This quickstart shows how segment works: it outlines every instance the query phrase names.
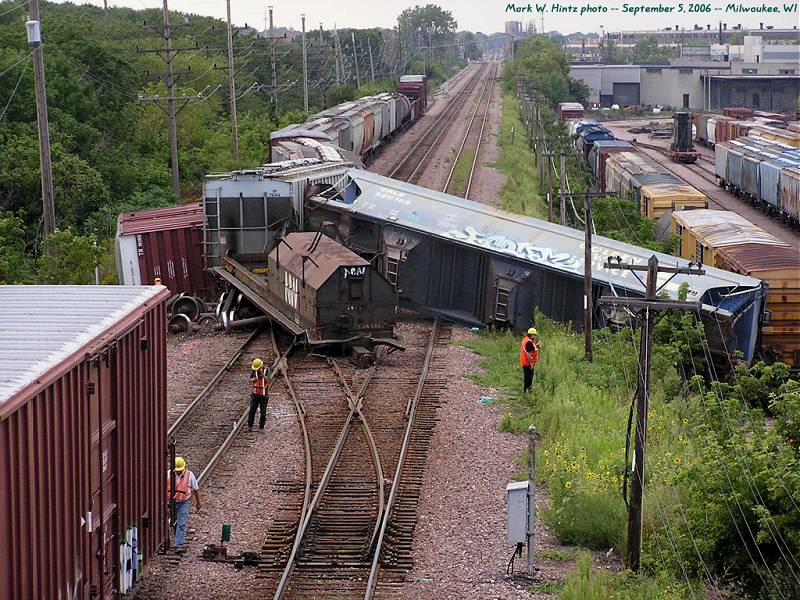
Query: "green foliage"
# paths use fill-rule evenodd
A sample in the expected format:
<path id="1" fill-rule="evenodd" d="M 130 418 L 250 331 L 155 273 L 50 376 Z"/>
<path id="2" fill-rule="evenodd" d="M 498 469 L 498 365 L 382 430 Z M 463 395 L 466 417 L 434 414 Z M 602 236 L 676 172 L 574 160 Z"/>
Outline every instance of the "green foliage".
<path id="1" fill-rule="evenodd" d="M 533 154 L 529 147 L 525 130 L 518 113 L 518 104 L 514 94 L 507 92 L 503 95 L 503 106 L 498 141 L 500 156 L 495 166 L 507 178 L 500 192 L 502 209 L 539 218 L 546 218 L 546 204 L 542 194 L 538 187 L 538 171 L 535 165 Z"/>
<path id="2" fill-rule="evenodd" d="M 453 17 L 452 13 L 432 4 L 421 6 L 417 5 L 413 8 L 409 8 L 402 11 L 398 18 L 398 24 L 403 36 L 413 40 L 420 36 L 427 43 L 430 35 L 430 41 L 439 43 L 453 34 L 457 27 L 457 23 Z"/>
<path id="3" fill-rule="evenodd" d="M 11 213 L 4 213 L 0 210 L 0 284 L 9 284 L 26 283 L 30 281 L 32 276 L 32 267 L 31 262 L 26 253 L 25 231 L 23 221 Z"/>
<path id="4" fill-rule="evenodd" d="M 664 251 L 664 245 L 655 238 L 656 223 L 642 215 L 634 201 L 609 196 L 595 199 L 592 206 L 592 214 L 598 234 L 641 247 L 649 248 L 653 250 Z"/>
<path id="5" fill-rule="evenodd" d="M 676 57 L 679 53 L 678 48 L 660 47 L 655 36 L 651 36 L 638 40 L 635 44 L 631 54 L 631 60 L 636 63 L 658 63 L 663 64 L 668 62 L 672 58 Z"/>
<path id="6" fill-rule="evenodd" d="M 552 106 L 563 101 L 569 101 L 574 99 L 570 92 L 570 84 L 568 80 L 569 66 L 566 56 L 555 42 L 544 36 L 535 36 L 525 41 L 519 48 L 513 60 L 506 63 L 503 70 L 502 79 L 505 90 L 516 92 L 516 76 L 528 77 L 534 88 L 542 94 Z M 573 90 L 583 89 L 572 83 Z"/>
<path id="7" fill-rule="evenodd" d="M 673 476 L 671 495 L 652 495 L 657 503 L 665 505 L 661 519 L 654 519 L 652 525 L 657 535 L 656 539 L 669 537 L 676 551 L 670 557 L 673 569 L 685 569 L 691 576 L 700 578 L 709 572 L 729 587 L 740 588 L 752 598 L 795 597 L 799 591 L 796 576 L 800 546 L 800 457 L 798 453 L 798 423 L 800 419 L 800 384 L 779 374 L 770 374 L 763 365 L 759 369 L 765 390 L 772 389 L 765 398 L 774 414 L 774 421 L 768 420 L 761 409 L 748 407 L 733 393 L 723 393 L 723 386 L 715 386 L 709 391 L 702 391 L 693 399 L 694 427 L 697 439 L 697 455 Z M 778 371 L 785 371 L 785 364 Z"/>
<path id="8" fill-rule="evenodd" d="M 43 242 L 42 256 L 39 261 L 38 270 L 38 279 L 41 284 L 54 284 L 77 285 L 94 283 L 94 277 L 95 267 L 100 259 L 100 251 L 96 239 L 92 236 L 80 236 L 67 229 L 56 231 Z"/>
<path id="9" fill-rule="evenodd" d="M 564 588 L 559 595 L 559 600 L 605 600 L 611 598 L 622 600 L 676 600 L 692 597 L 691 590 L 671 582 L 663 575 L 655 580 L 636 575 L 630 571 L 613 573 L 593 568 L 591 555 L 586 551 L 578 553 L 576 569 L 567 576 Z"/>

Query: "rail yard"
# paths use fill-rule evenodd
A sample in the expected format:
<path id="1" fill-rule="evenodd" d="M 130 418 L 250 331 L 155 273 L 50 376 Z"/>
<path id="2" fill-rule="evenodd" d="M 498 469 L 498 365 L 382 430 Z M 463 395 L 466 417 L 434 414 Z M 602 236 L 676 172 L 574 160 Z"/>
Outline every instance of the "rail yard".
<path id="1" fill-rule="evenodd" d="M 95 239 L 91 264 L 65 252 L 81 242 L 42 238 L 36 271 L 0 287 L 4 315 L 0 356 L 0 599 L 323 598 L 374 599 L 649 598 L 796 598 L 800 591 L 797 428 L 800 357 L 800 102 L 780 108 L 783 71 L 770 85 L 769 111 L 737 101 L 711 109 L 711 78 L 702 110 L 658 105 L 622 102 L 569 76 L 566 45 L 512 24 L 493 42 L 455 34 L 404 39 L 401 30 L 421 7 L 405 10 L 394 30 L 365 35 L 319 30 L 274 34 L 272 21 L 252 37 L 274 82 L 235 92 L 235 47 L 228 3 L 232 161 L 195 162 L 200 179 L 181 190 L 177 145 L 186 132 L 170 131 L 174 199 L 151 204 L 142 199 L 103 208 L 112 222 L 105 263 Z M 235 102 L 250 107 L 259 92 L 269 97 L 268 127 L 243 117 L 240 154 Z M 175 119 L 171 58 L 209 47 L 170 47 L 170 13 L 163 8 L 169 84 L 167 119 Z M 96 285 L 41 285 L 85 263 Z M 298 60 L 302 56 L 302 78 L 281 84 L 280 61 Z M 33 53 L 41 49 L 37 3 L 28 26 Z M 0 211 L 0 230 L 10 243 L 19 236 L 13 218 Z M 186 88 L 181 109 L 214 96 Z M 1 276 L 17 256 L 2 249 Z M 118 285 L 99 285 L 103 269 Z M 610 96 L 629 97 L 625 81 Z M 309 87 L 309 64 L 320 72 Z M 344 58 L 340 33 L 354 58 Z"/>

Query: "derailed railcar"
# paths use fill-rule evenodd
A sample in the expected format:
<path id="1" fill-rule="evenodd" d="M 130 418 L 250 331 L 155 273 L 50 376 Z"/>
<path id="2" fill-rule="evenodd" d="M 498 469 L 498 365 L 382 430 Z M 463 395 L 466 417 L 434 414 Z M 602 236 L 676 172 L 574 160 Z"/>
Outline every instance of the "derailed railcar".
<path id="1" fill-rule="evenodd" d="M 416 309 L 472 325 L 498 324 L 523 329 L 529 326 L 536 306 L 546 315 L 562 321 L 579 322 L 583 307 L 583 251 L 578 251 L 584 239 L 580 232 L 536 219 L 508 213 L 480 204 L 351 168 L 345 189 L 351 189 L 350 196 L 338 195 L 310 198 L 317 208 L 308 212 L 306 226 L 313 229 L 326 221 L 335 221 L 343 238 L 359 240 L 359 253 L 376 262 L 389 281 L 396 285 L 401 303 Z M 712 268 L 703 276 L 677 276 L 668 282 L 664 276 L 664 290 L 674 298 L 682 282 L 689 284 L 689 298 L 703 303 L 702 315 L 712 350 L 720 354 L 740 350 L 748 361 L 754 354 L 758 328 L 763 312 L 765 289 L 760 281 Z M 609 256 L 618 256 L 644 265 L 653 252 L 597 236 L 593 245 L 593 295 L 643 295 L 642 285 L 628 272 L 616 272 L 601 267 Z M 661 262 L 674 265 L 677 259 L 656 253 Z M 606 316 L 596 308 L 596 323 L 606 323 Z"/>

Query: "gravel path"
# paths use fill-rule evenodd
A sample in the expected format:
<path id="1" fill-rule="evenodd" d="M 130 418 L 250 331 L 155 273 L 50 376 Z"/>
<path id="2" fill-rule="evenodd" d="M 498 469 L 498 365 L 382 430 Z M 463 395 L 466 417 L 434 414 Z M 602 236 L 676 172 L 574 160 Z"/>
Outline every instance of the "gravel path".
<path id="1" fill-rule="evenodd" d="M 506 541 L 505 487 L 519 471 L 517 460 L 526 445 L 525 436 L 499 432 L 497 425 L 502 411 L 494 405 L 481 405 L 477 400 L 482 396 L 499 397 L 499 391 L 480 387 L 466 376 L 479 371 L 478 356 L 462 346 L 451 344 L 448 349 L 450 379 L 428 457 L 413 546 L 414 567 L 407 576 L 401 597 L 409 600 L 515 598 L 550 598 L 550 595 L 526 591 L 520 583 L 505 576 L 506 567 L 514 546 Z M 560 581 L 574 564 L 573 560 L 562 561 L 539 558 L 537 564 L 541 581 Z M 539 521 L 536 528 L 537 552 L 552 550 L 572 551 L 557 543 L 552 533 Z M 462 328 L 453 328 L 453 341 L 470 338 L 473 334 Z M 537 493 L 537 507 L 541 510 L 547 506 L 546 491 L 540 488 Z M 524 570 L 524 556 L 516 561 L 516 571 Z"/>
<path id="2" fill-rule="evenodd" d="M 186 554 L 179 558 L 174 555 L 159 556 L 155 558 L 135 597 L 140 599 L 191 598 L 231 598 L 244 599 L 265 597 L 265 580 L 257 577 L 257 568 L 247 568 L 239 572 L 227 564 L 205 562 L 199 557 L 205 544 L 219 543 L 223 523 L 232 525 L 232 540 L 228 544 L 228 555 L 235 555 L 244 550 L 260 551 L 264 536 L 286 495 L 277 488 L 277 482 L 288 480 L 303 484 L 303 456 L 300 432 L 291 400 L 277 384 L 270 396 L 266 432 L 243 432 L 200 492 L 204 504 L 199 515 L 193 508 L 190 515 Z M 177 362 L 169 366 L 169 377 L 177 387 Z M 191 338 L 184 344 L 192 344 Z"/>
<path id="3" fill-rule="evenodd" d="M 501 204 L 500 192 L 507 179 L 495 166 L 500 154 L 498 140 L 502 110 L 502 86 L 500 78 L 501 68 L 497 74 L 497 79 L 493 90 L 489 112 L 476 168 L 470 192 L 471 199 L 499 208 Z"/>

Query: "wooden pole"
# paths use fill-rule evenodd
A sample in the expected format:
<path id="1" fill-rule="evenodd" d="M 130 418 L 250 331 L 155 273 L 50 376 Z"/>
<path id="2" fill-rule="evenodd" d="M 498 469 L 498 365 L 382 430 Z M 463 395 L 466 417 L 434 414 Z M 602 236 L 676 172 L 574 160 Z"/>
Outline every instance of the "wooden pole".
<path id="1" fill-rule="evenodd" d="M 308 113 L 309 107 L 308 84 L 307 53 L 306 42 L 305 14 L 301 15 L 302 33 L 302 49 L 303 71 L 303 91 L 304 111 Z"/>
<path id="2" fill-rule="evenodd" d="M 546 152 L 547 168 L 547 214 L 548 222 L 552 222 L 553 214 L 553 209 L 552 164 L 552 159 L 553 155 L 551 151 Z"/>
<path id="3" fill-rule="evenodd" d="M 590 362 L 593 360 L 592 333 L 593 323 L 592 279 L 592 202 L 588 194 L 584 194 L 585 247 L 584 260 L 584 325 L 585 359 Z"/>
<path id="4" fill-rule="evenodd" d="M 36 106 L 38 132 L 43 211 L 43 235 L 45 239 L 55 231 L 55 217 L 51 149 L 50 144 L 45 72 L 43 60 L 43 46 L 41 40 L 41 30 L 38 0 L 31 0 L 29 7 L 29 20 L 36 23 L 34 27 L 37 36 L 32 38 L 29 24 L 29 42 L 33 49 L 33 54 Z M 52 254 L 53 248 L 46 244 L 46 250 L 48 254 Z"/>
<path id="5" fill-rule="evenodd" d="M 527 575 L 534 575 L 534 568 L 535 546 L 534 540 L 536 499 L 535 486 L 535 457 L 536 443 L 540 437 L 534 425 L 530 425 L 528 431 L 528 476 L 527 499 Z"/>
<path id="6" fill-rule="evenodd" d="M 234 161 L 239 161 L 238 128 L 236 101 L 235 72 L 231 12 L 231 0 L 226 0 L 227 16 L 227 44 L 228 64 L 231 122 L 231 131 L 232 157 Z"/>
<path id="7" fill-rule="evenodd" d="M 355 73 L 356 77 L 356 82 L 358 88 L 361 84 L 360 81 L 360 77 L 357 57 L 355 41 L 354 32 L 351 31 L 351 37 L 353 53 Z"/>
<path id="8" fill-rule="evenodd" d="M 559 198 L 560 205 L 559 208 L 559 222 L 563 227 L 566 223 L 566 209 L 565 205 L 566 181 L 566 168 L 565 170 L 566 157 L 564 152 L 560 152 L 559 159 L 559 177 L 560 181 Z"/>
<path id="9" fill-rule="evenodd" d="M 168 96 L 167 99 L 167 110 L 169 125 L 169 133 L 171 158 L 172 178 L 172 190 L 175 197 L 180 199 L 180 180 L 176 114 L 174 96 L 174 81 L 172 60 L 171 29 L 169 18 L 168 0 L 163 0 L 162 6 L 163 26 L 164 29 L 163 34 L 165 42 L 164 57 L 166 65 L 166 84 Z"/>
<path id="10" fill-rule="evenodd" d="M 374 66 L 373 61 L 373 57 L 371 45 L 371 38 L 368 38 L 368 45 L 370 65 L 371 75 L 371 80 L 374 84 L 375 79 Z"/>

